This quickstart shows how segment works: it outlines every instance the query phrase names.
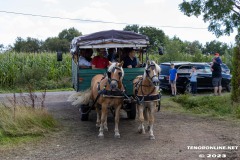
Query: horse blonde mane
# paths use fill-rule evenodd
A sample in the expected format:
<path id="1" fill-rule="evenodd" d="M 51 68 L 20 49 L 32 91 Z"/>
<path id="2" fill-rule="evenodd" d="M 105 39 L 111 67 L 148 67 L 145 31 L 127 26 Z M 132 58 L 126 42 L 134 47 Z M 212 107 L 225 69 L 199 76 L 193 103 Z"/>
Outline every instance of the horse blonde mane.
<path id="1" fill-rule="evenodd" d="M 112 63 L 111 64 L 108 68 L 108 72 L 111 72 L 112 71 L 114 67 L 119 67 L 121 69 L 122 75 L 121 80 L 123 76 L 124 78 L 124 71 L 121 65 L 121 67 L 117 66 L 120 64 L 118 62 L 114 62 Z"/>
<path id="2" fill-rule="evenodd" d="M 161 70 L 160 66 L 158 64 L 157 65 L 155 61 L 149 61 L 150 65 L 152 62 L 155 66 L 157 73 L 159 73 L 160 75 Z M 145 69 L 145 70 L 148 69 L 148 64 L 147 62 Z M 146 73 L 145 71 L 143 76 L 146 77 Z"/>

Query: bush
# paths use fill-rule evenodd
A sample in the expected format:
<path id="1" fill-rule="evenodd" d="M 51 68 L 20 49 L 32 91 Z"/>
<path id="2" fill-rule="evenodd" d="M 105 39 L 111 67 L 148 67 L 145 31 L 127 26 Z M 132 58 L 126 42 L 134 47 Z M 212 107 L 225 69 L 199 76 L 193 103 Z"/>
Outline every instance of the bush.
<path id="1" fill-rule="evenodd" d="M 13 108 L 8 108 L 0 106 L 0 137 L 16 137 L 37 135 L 38 136 L 48 132 L 50 130 L 56 127 L 57 125 L 56 121 L 53 118 L 45 109 L 39 109 L 28 107 L 18 107 L 13 110 Z"/>
<path id="2" fill-rule="evenodd" d="M 234 51 L 233 61 L 233 65 L 232 76 L 233 74 L 232 81 L 232 92 L 231 97 L 233 101 L 239 103 L 240 101 L 240 88 L 239 84 L 240 80 L 240 46 L 238 47 L 236 47 Z"/>
<path id="3" fill-rule="evenodd" d="M 228 94 L 229 95 L 221 96 L 199 96 L 194 97 L 187 95 L 181 95 L 173 98 L 173 101 L 181 104 L 183 108 L 194 113 L 201 114 L 209 114 L 213 116 L 221 116 L 234 115 L 234 117 L 239 118 L 240 118 L 240 107 L 235 107 L 232 105 L 230 95 Z"/>

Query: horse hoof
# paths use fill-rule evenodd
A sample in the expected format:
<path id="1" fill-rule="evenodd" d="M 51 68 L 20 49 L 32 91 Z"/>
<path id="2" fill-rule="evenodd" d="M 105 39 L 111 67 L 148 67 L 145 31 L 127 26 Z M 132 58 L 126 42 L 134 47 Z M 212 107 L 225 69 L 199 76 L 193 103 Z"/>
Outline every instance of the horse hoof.
<path id="1" fill-rule="evenodd" d="M 151 140 L 155 140 L 155 136 L 154 135 L 150 135 L 152 136 L 149 136 L 150 141 Z"/>
<path id="2" fill-rule="evenodd" d="M 142 129 L 138 129 L 138 132 L 141 134 L 145 134 L 145 130 L 141 128 Z"/>
<path id="3" fill-rule="evenodd" d="M 119 139 L 120 138 L 120 134 L 116 135 L 114 135 L 114 138 L 118 138 Z"/>
<path id="4" fill-rule="evenodd" d="M 148 126 L 147 129 L 147 131 L 150 131 L 150 126 Z"/>
<path id="5" fill-rule="evenodd" d="M 145 134 L 145 130 L 141 128 L 142 129 L 138 129 L 139 134 Z"/>
<path id="6" fill-rule="evenodd" d="M 138 129 L 138 133 L 140 133 L 141 134 L 143 130 L 142 129 Z"/>
<path id="7" fill-rule="evenodd" d="M 104 139 L 104 135 L 100 134 L 98 136 L 100 139 Z"/>

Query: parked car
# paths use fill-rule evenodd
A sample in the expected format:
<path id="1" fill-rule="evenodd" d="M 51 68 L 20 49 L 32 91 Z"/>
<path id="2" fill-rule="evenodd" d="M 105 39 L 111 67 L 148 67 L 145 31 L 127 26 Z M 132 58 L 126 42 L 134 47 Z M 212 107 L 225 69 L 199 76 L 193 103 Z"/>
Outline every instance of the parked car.
<path id="1" fill-rule="evenodd" d="M 213 89 L 212 82 L 212 74 L 210 66 L 208 63 L 190 62 L 167 62 L 159 64 L 162 70 L 161 73 L 159 77 L 160 81 L 160 88 L 164 90 L 171 90 L 171 88 L 169 82 L 169 72 L 171 63 L 173 63 L 178 72 L 177 77 L 177 83 L 176 81 L 177 90 L 183 93 L 187 92 L 191 92 L 190 80 L 190 75 L 192 67 L 195 66 L 197 70 L 198 75 L 197 78 L 197 88 L 198 90 L 209 89 Z M 223 89 L 226 89 L 229 93 L 231 89 L 231 75 L 224 72 L 222 72 L 222 85 Z"/>
<path id="2" fill-rule="evenodd" d="M 226 64 L 222 63 L 221 65 L 222 71 L 223 73 L 230 74 L 230 70 Z"/>
<path id="3" fill-rule="evenodd" d="M 221 66 L 222 72 L 226 74 L 230 74 L 230 70 L 228 66 L 224 63 L 222 63 Z M 211 62 L 208 64 L 211 65 L 213 63 Z"/>

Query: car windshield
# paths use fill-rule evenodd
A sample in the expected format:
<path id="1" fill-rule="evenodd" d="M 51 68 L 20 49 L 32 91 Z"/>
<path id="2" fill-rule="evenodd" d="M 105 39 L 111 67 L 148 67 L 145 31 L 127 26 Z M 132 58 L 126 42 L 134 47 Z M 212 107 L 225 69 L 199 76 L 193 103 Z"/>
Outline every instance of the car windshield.
<path id="1" fill-rule="evenodd" d="M 206 73 L 211 73 L 211 69 L 210 66 L 205 66 L 205 69 Z"/>
<path id="2" fill-rule="evenodd" d="M 225 69 L 225 70 L 229 70 L 230 69 L 226 66 L 228 65 L 222 64 L 221 63 L 221 67 Z"/>
<path id="3" fill-rule="evenodd" d="M 161 74 L 164 75 L 169 75 L 169 70 L 171 69 L 170 65 L 164 65 L 162 64 L 160 65 L 161 69 Z"/>

